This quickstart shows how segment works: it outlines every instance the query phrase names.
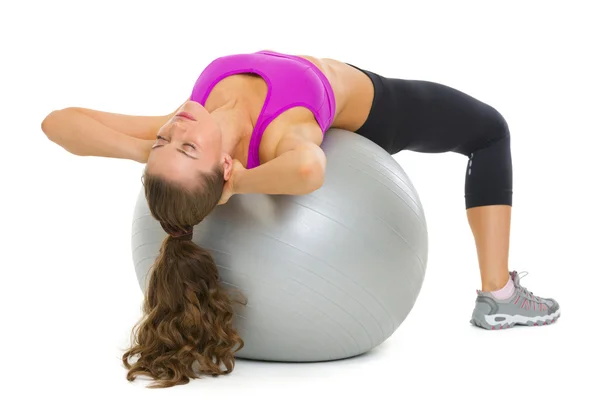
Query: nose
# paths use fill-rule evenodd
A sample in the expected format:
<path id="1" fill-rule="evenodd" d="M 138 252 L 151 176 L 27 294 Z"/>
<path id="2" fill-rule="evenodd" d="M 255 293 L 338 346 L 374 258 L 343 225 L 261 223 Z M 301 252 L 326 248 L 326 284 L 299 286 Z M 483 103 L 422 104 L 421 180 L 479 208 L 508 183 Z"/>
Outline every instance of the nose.
<path id="1" fill-rule="evenodd" d="M 179 137 L 183 137 L 186 133 L 187 129 L 186 125 L 184 125 L 184 122 L 176 121 L 171 123 L 171 136 Z"/>

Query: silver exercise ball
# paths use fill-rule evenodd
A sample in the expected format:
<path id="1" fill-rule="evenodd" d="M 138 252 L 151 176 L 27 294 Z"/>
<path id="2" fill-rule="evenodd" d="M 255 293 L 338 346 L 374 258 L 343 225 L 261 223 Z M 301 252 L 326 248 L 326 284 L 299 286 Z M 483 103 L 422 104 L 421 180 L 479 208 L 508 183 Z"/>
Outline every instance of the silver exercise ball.
<path id="1" fill-rule="evenodd" d="M 405 319 L 413 307 L 422 286 L 427 264 L 428 240 L 426 218 L 416 190 L 401 166 L 383 149 L 364 137 L 347 131 L 333 129 L 327 132 L 322 147 L 328 158 L 325 183 L 318 191 L 302 196 L 249 194 L 233 196 L 227 204 L 218 207 L 194 229 L 194 242 L 210 251 L 218 264 L 221 280 L 244 294 L 248 303 L 236 313 L 234 325 L 246 344 L 237 357 L 260 360 L 306 362 L 342 359 L 365 353 L 388 339 Z M 141 187 L 134 213 L 132 228 L 132 247 L 134 266 L 142 291 L 166 233 L 151 215 Z"/>

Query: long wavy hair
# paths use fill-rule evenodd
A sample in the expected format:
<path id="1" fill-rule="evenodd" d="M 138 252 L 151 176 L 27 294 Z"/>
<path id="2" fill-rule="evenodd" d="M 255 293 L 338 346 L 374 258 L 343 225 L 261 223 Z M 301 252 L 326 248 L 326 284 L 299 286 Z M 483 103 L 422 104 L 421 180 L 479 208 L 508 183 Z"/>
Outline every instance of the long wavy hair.
<path id="1" fill-rule="evenodd" d="M 161 388 L 184 384 L 203 375 L 217 376 L 232 373 L 235 362 L 234 354 L 244 346 L 244 342 L 233 327 L 234 307 L 236 301 L 243 305 L 243 298 L 234 301 L 232 294 L 220 283 L 217 266 L 210 253 L 193 242 L 167 235 L 161 246 L 159 255 L 152 267 L 145 293 L 142 319 L 132 328 L 132 344 L 122 357 L 123 363 L 128 370 L 127 379 L 132 382 L 139 375 L 149 376 L 156 381 L 149 388 Z M 187 189 L 145 171 L 143 179 L 145 194 L 152 216 L 161 222 L 179 228 L 197 225 L 215 208 L 222 194 L 224 185 L 222 168 L 216 168 L 209 174 L 202 174 L 198 181 L 203 183 L 192 189 Z M 137 361 L 130 361 L 137 356 Z"/>

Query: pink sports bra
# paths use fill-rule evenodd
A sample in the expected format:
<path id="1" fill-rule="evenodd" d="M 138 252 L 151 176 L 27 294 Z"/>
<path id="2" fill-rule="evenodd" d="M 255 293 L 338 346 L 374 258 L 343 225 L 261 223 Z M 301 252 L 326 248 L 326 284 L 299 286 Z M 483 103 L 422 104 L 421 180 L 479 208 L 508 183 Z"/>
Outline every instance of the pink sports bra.
<path id="1" fill-rule="evenodd" d="M 266 83 L 268 90 L 266 98 L 250 140 L 247 169 L 250 169 L 260 165 L 259 152 L 260 141 L 267 126 L 282 112 L 293 107 L 302 106 L 312 111 L 323 133 L 331 126 L 335 115 L 336 105 L 333 90 L 327 78 L 312 62 L 300 57 L 267 51 L 260 51 L 252 54 L 239 54 L 220 57 L 209 64 L 199 76 L 193 88 L 190 99 L 204 105 L 211 91 L 217 83 L 226 77 L 237 74 L 253 73 L 262 77 Z"/>

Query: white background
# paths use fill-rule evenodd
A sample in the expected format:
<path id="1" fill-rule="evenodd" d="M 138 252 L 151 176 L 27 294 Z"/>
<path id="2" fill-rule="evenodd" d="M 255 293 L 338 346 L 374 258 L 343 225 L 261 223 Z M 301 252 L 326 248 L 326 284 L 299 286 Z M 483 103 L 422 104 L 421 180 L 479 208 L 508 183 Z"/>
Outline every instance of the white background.
<path id="1" fill-rule="evenodd" d="M 9 412 L 44 410 L 71 412 L 282 411 L 478 411 L 599 411 L 598 298 L 600 294 L 598 192 L 599 106 L 598 17 L 589 1 L 402 2 L 385 0 L 343 1 L 225 1 L 154 2 L 64 1 L 2 3 L 0 86 L 1 120 L 1 250 L 0 411 Z M 466 157 L 454 154 L 427 155 L 405 152 L 396 156 L 417 187 L 427 215 L 430 237 L 430 262 L 420 298 L 407 320 L 385 344 L 363 357 L 339 362 L 293 365 L 239 361 L 232 376 L 209 378 L 167 390 L 146 390 L 147 381 L 127 382 L 119 359 L 139 316 L 142 298 L 133 269 L 130 246 L 131 220 L 143 165 L 121 160 L 75 157 L 47 140 L 40 129 L 41 120 L 52 110 L 72 106 L 141 115 L 167 114 L 184 101 L 205 63 L 221 55 L 262 49 L 336 58 L 388 76 L 444 82 L 496 107 L 506 118 L 511 128 L 514 169 L 514 202 L 510 268 L 529 272 L 523 283 L 536 294 L 557 298 L 564 314 L 554 326 L 492 331 L 478 329 L 468 324 L 479 282 L 476 252 L 465 214 L 463 194 Z"/>

